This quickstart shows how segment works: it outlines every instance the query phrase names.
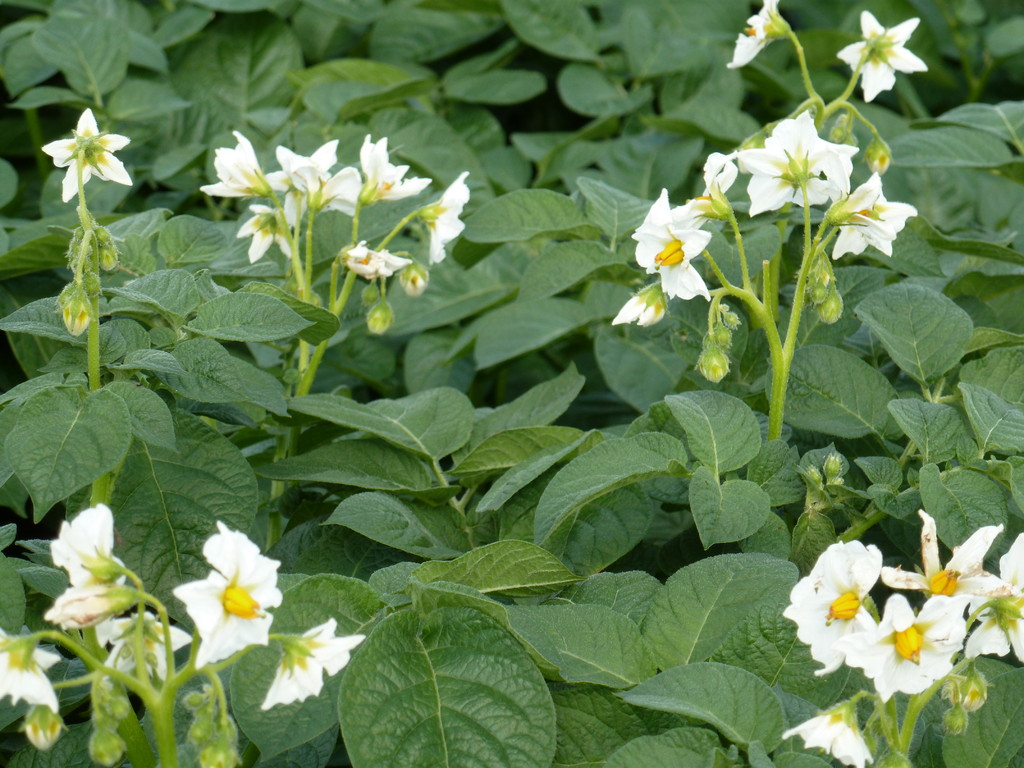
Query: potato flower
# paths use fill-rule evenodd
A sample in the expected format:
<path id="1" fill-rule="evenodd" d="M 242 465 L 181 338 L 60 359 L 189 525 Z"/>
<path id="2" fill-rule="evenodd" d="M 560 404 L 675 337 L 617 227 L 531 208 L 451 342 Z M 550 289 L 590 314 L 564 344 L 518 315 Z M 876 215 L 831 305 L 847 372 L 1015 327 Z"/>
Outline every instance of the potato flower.
<path id="1" fill-rule="evenodd" d="M 763 6 L 759 12 L 747 19 L 748 26 L 737 38 L 732 60 L 726 67 L 731 68 L 737 68 L 742 67 L 749 63 L 774 39 L 784 34 L 787 26 L 785 22 L 778 13 L 778 0 L 764 0 Z"/>
<path id="2" fill-rule="evenodd" d="M 83 185 L 94 175 L 101 179 L 130 186 L 132 181 L 122 162 L 112 155 L 130 143 L 130 139 L 122 135 L 100 132 L 91 109 L 86 109 L 79 118 L 74 134 L 74 138 L 50 142 L 41 148 L 44 153 L 50 155 L 58 168 L 67 168 L 62 187 L 62 200 L 67 203 L 78 194 L 78 173 L 80 160 Z"/>
<path id="3" fill-rule="evenodd" d="M 665 295 L 672 297 L 689 299 L 699 295 L 710 301 L 710 296 L 702 277 L 691 265 L 692 260 L 704 250 L 711 238 L 711 233 L 699 229 L 693 212 L 682 207 L 670 208 L 667 190 L 663 190 L 658 199 L 651 207 L 644 221 L 632 237 L 637 241 L 636 260 L 650 274 L 659 274 Z"/>
<path id="4" fill-rule="evenodd" d="M 799 735 L 809 749 L 819 748 L 828 752 L 843 764 L 860 768 L 873 761 L 871 752 L 857 724 L 855 707 L 851 704 L 844 704 L 821 714 L 783 733 L 783 739 Z"/>
<path id="5" fill-rule="evenodd" d="M 51 543 L 50 552 L 54 565 L 67 571 L 71 587 L 88 587 L 100 584 L 123 583 L 123 562 L 112 554 L 114 539 L 114 524 L 112 511 L 105 504 L 98 504 L 79 513 L 73 520 L 62 523 L 56 540 Z"/>
<path id="6" fill-rule="evenodd" d="M 387 146 L 387 137 L 375 143 L 371 141 L 371 137 L 367 134 L 360 152 L 360 160 L 365 180 L 360 195 L 360 199 L 363 205 L 369 205 L 378 201 L 403 199 L 420 193 L 431 183 L 429 179 L 417 178 L 403 179 L 409 168 L 407 165 L 397 166 L 390 163 Z"/>
<path id="7" fill-rule="evenodd" d="M 917 215 L 917 209 L 909 204 L 887 201 L 882 193 L 881 179 L 878 173 L 874 173 L 867 181 L 852 192 L 849 197 L 836 203 L 828 214 L 839 224 L 839 232 L 832 254 L 834 260 L 846 254 L 860 255 L 870 244 L 888 256 L 892 256 L 892 244 L 908 219 Z"/>
<path id="8" fill-rule="evenodd" d="M 215 153 L 214 166 L 219 179 L 218 183 L 201 186 L 200 190 L 210 196 L 229 197 L 266 197 L 271 195 L 272 188 L 260 165 L 251 142 L 240 132 L 233 131 L 238 145 L 234 148 L 216 148 Z"/>
<path id="9" fill-rule="evenodd" d="M 285 654 L 261 707 L 265 711 L 276 705 L 300 701 L 319 694 L 323 685 L 323 672 L 329 676 L 336 674 L 348 663 L 351 651 L 366 638 L 362 634 L 339 637 L 335 636 L 337 625 L 334 618 L 308 631 L 300 637 L 285 638 Z"/>
<path id="10" fill-rule="evenodd" d="M 425 209 L 422 216 L 430 231 L 429 257 L 430 264 L 437 264 L 445 258 L 445 246 L 459 235 L 466 226 L 459 218 L 470 196 L 469 187 L 464 183 L 469 172 L 463 172 L 445 191 L 439 201 Z"/>
<path id="11" fill-rule="evenodd" d="M 346 258 L 346 267 L 368 280 L 379 278 L 389 277 L 406 266 L 413 262 L 409 259 L 393 255 L 385 249 L 377 251 L 368 248 L 365 241 L 361 241 L 358 245 L 349 249 Z"/>
<path id="12" fill-rule="evenodd" d="M 868 11 L 862 11 L 860 19 L 863 41 L 849 45 L 838 52 L 837 56 L 854 70 L 863 62 L 861 82 L 865 102 L 870 102 L 882 91 L 890 90 L 895 85 L 895 72 L 913 73 L 927 71 L 927 65 L 918 57 L 904 47 L 921 20 L 913 18 L 887 29 Z"/>
<path id="13" fill-rule="evenodd" d="M 1024 661 L 1024 591 L 1024 534 L 1020 534 L 1000 561 L 1000 579 L 1012 588 L 1012 596 L 998 598 L 991 602 L 989 597 L 976 597 L 971 604 L 971 612 L 976 611 L 987 603 L 988 607 L 979 615 L 977 623 L 966 644 L 965 655 L 971 658 L 981 655 L 1006 655 L 1012 648 L 1019 661 Z"/>
<path id="14" fill-rule="evenodd" d="M 38 705 L 47 707 L 55 713 L 59 710 L 56 693 L 45 672 L 60 660 L 60 655 L 40 649 L 34 639 L 9 636 L 0 628 L 0 700 L 9 695 L 13 705 L 22 700 L 31 705 Z"/>

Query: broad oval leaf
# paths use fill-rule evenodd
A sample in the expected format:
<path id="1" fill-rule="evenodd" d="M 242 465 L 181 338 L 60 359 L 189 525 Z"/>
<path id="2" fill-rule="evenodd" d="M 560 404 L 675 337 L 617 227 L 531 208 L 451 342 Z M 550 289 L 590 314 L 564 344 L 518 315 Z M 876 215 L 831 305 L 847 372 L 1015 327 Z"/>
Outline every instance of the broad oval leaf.
<path id="1" fill-rule="evenodd" d="M 916 445 L 926 463 L 938 463 L 949 460 L 958 455 L 970 455 L 976 452 L 977 448 L 970 436 L 960 412 L 952 406 L 940 403 L 931 403 L 911 398 L 890 401 L 888 409 L 902 430 Z"/>
<path id="2" fill-rule="evenodd" d="M 448 768 L 534 768 L 551 764 L 555 748 L 555 712 L 546 684 L 526 652 L 497 622 L 470 608 L 440 608 L 422 620 L 414 613 L 406 611 L 393 614 L 376 627 L 353 658 L 342 681 L 339 710 L 346 746 L 354 768 L 375 768 L 382 765 L 441 766 Z"/>
<path id="3" fill-rule="evenodd" d="M 405 491 L 423 491 L 432 487 L 434 478 L 428 467 L 420 460 L 404 451 L 373 440 L 341 440 L 299 455 L 287 458 L 259 468 L 259 475 L 273 479 L 321 482 L 378 490 Z"/>
<path id="4" fill-rule="evenodd" d="M 984 707 L 972 714 L 965 733 L 958 735 L 947 735 L 943 740 L 942 751 L 947 765 L 959 768 L 1008 768 L 1019 763 L 1019 753 L 1024 744 L 1024 729 L 1015 726 L 1024 716 L 1024 669 L 1016 669 L 998 677 L 998 684 L 992 685 Z"/>
<path id="5" fill-rule="evenodd" d="M 692 514 L 705 550 L 714 544 L 738 541 L 753 534 L 762 527 L 771 511 L 771 500 L 767 492 L 755 483 L 745 480 L 733 479 L 721 484 L 711 470 L 702 466 L 694 472 L 689 488 L 689 500 Z"/>
<path id="6" fill-rule="evenodd" d="M 961 544 L 980 527 L 991 525 L 1005 525 L 1008 521 L 1008 505 L 1002 488 L 993 480 L 983 474 L 961 467 L 942 472 L 932 463 L 922 467 L 919 474 L 920 491 L 924 509 L 935 519 L 938 536 L 950 548 Z"/>
<path id="7" fill-rule="evenodd" d="M 271 341 L 293 336 L 312 325 L 311 321 L 303 318 L 281 300 L 265 294 L 244 292 L 221 295 L 200 305 L 193 320 L 187 325 L 188 329 L 201 335 L 222 340 L 247 341 Z"/>
<path id="8" fill-rule="evenodd" d="M 513 597 L 527 597 L 551 594 L 581 579 L 568 570 L 565 565 L 545 549 L 521 540 L 502 540 L 478 547 L 451 561 L 433 561 L 422 564 L 411 573 L 419 582 L 448 581 L 471 587 L 485 594 L 497 594 Z"/>
<path id="9" fill-rule="evenodd" d="M 654 766 L 704 766 L 711 765 L 712 756 L 720 747 L 720 742 L 713 732 L 706 729 L 691 727 L 673 729 L 657 734 L 644 735 L 634 739 L 618 749 L 609 756 L 604 768 L 650 768 Z"/>
<path id="10" fill-rule="evenodd" d="M 702 390 L 665 397 L 665 403 L 686 433 L 686 445 L 690 453 L 717 476 L 744 466 L 757 456 L 761 446 L 761 430 L 753 411 L 741 400 L 721 392 Z"/>
<path id="11" fill-rule="evenodd" d="M 1011 405 L 994 393 L 983 387 L 962 382 L 958 386 L 963 396 L 964 406 L 983 453 L 991 451 L 1010 455 L 1024 453 L 1024 415 L 1019 408 Z"/>
<path id="12" fill-rule="evenodd" d="M 401 500 L 384 493 L 373 492 L 356 494 L 345 498 L 323 524 L 342 525 L 383 544 L 424 558 L 439 559 L 457 556 L 466 550 L 466 535 L 452 509 L 445 505 L 431 507 L 415 501 Z"/>
<path id="13" fill-rule="evenodd" d="M 514 191 L 486 203 L 467 219 L 464 235 L 469 241 L 481 243 L 498 243 L 526 241 L 536 237 L 590 238 L 599 236 L 599 230 L 587 221 L 579 207 L 569 197 L 550 190 L 531 189 Z"/>

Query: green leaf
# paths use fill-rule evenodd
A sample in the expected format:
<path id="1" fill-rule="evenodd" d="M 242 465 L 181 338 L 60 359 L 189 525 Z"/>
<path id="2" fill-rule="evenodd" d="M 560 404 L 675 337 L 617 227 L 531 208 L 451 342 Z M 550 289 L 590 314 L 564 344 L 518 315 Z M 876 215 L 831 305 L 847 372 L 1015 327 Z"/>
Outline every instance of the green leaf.
<path id="1" fill-rule="evenodd" d="M 424 457 L 439 459 L 450 454 L 459 448 L 469 439 L 473 417 L 473 407 L 467 397 L 455 389 L 444 387 L 424 391 L 396 400 L 379 399 L 364 405 L 345 397 L 323 394 L 308 395 L 290 400 L 289 407 L 293 412 L 304 413 L 343 426 L 364 431 Z"/>
<path id="2" fill-rule="evenodd" d="M 284 390 L 280 382 L 271 375 L 232 355 L 216 341 L 206 338 L 195 338 L 179 343 L 172 353 L 185 372 L 185 376 L 169 372 L 157 372 L 159 377 L 169 389 L 180 395 L 205 403 L 252 402 L 282 416 L 287 414 L 287 407 L 283 396 Z"/>
<path id="3" fill-rule="evenodd" d="M 925 463 L 940 463 L 961 455 L 973 455 L 977 449 L 967 430 L 960 412 L 951 406 L 939 403 L 929 403 L 913 398 L 894 400 L 888 404 L 888 409 L 902 430 L 917 446 Z"/>
<path id="4" fill-rule="evenodd" d="M 576 443 L 584 433 L 577 429 L 566 427 L 526 427 L 500 432 L 486 439 L 457 464 L 450 472 L 465 484 L 474 486 L 478 485 L 492 476 L 519 465 L 539 452 Z"/>
<path id="5" fill-rule="evenodd" d="M 905 167 L 957 167 L 980 168 L 999 166 L 1011 161 L 1013 156 L 1004 142 L 986 132 L 957 126 L 949 126 L 923 130 L 913 130 L 896 137 L 891 144 L 894 165 Z"/>
<path id="6" fill-rule="evenodd" d="M 617 240 L 636 229 L 643 221 L 651 206 L 651 202 L 631 195 L 596 179 L 580 176 L 576 181 L 585 200 L 587 216 L 612 239 Z"/>
<path id="7" fill-rule="evenodd" d="M 334 313 L 301 300 L 289 293 L 269 283 L 254 281 L 245 285 L 239 292 L 261 294 L 278 299 L 310 324 L 298 332 L 299 338 L 314 346 L 331 338 L 338 330 L 340 326 L 340 321 Z"/>
<path id="8" fill-rule="evenodd" d="M 24 623 L 26 606 L 24 589 L 21 576 L 9 559 L 0 554 L 0 628 L 9 634 L 15 635 L 20 633 Z"/>
<path id="9" fill-rule="evenodd" d="M 342 525 L 383 544 L 424 558 L 439 559 L 457 556 L 466 550 L 466 536 L 452 510 L 447 506 L 430 507 L 415 501 L 403 501 L 383 493 L 357 493 L 342 501 L 323 523 Z"/>
<path id="10" fill-rule="evenodd" d="M 557 77 L 557 87 L 559 95 L 566 106 L 576 113 L 591 117 L 603 117 L 628 114 L 636 111 L 653 97 L 653 89 L 647 84 L 628 90 L 604 71 L 592 65 L 573 63 L 563 68 Z"/>
<path id="11" fill-rule="evenodd" d="M 277 298 L 257 293 L 234 293 L 219 296 L 202 304 L 196 312 L 195 318 L 185 327 L 192 332 L 220 340 L 247 341 L 271 341 L 293 336 L 312 324 L 303 318 Z"/>
<path id="12" fill-rule="evenodd" d="M 471 103 L 495 105 L 518 104 L 538 96 L 546 90 L 547 84 L 543 75 L 536 71 L 502 69 L 493 71 L 466 73 L 458 73 L 450 72 L 444 79 L 445 92 L 452 99 Z"/>
<path id="13" fill-rule="evenodd" d="M 689 501 L 695 524 L 705 550 L 715 544 L 738 541 L 751 535 L 761 528 L 771 511 L 771 501 L 769 496 L 758 484 L 745 480 L 731 479 L 720 485 L 718 479 L 710 469 L 702 466 L 695 470 L 689 486 Z"/>
<path id="14" fill-rule="evenodd" d="M 954 237 L 941 234 L 924 218 L 919 216 L 911 219 L 907 229 L 912 231 L 934 249 L 945 250 L 972 256 L 978 256 L 986 259 L 1019 265 L 1024 265 L 1024 254 L 1006 246 L 984 240 L 980 240 L 969 237 Z M 911 240 L 907 236 L 909 232 L 900 237 L 897 241 L 897 245 L 905 239 Z"/>
<path id="15" fill-rule="evenodd" d="M 960 372 L 961 382 L 983 387 L 994 393 L 1006 401 L 1018 407 L 1024 407 L 1024 347 L 992 350 L 981 359 L 970 361 L 963 366 Z"/>
<path id="16" fill-rule="evenodd" d="M 592 683 L 618 689 L 631 687 L 652 676 L 657 670 L 636 624 L 623 614 L 599 605 L 564 605 L 509 606 L 508 615 L 512 630 L 535 649 L 549 663 L 556 667 L 561 678 L 570 683 Z"/>
<path id="17" fill-rule="evenodd" d="M 597 238 L 599 231 L 587 221 L 579 207 L 569 197 L 550 190 L 538 189 L 513 191 L 486 203 L 467 219 L 464 237 L 468 240 L 480 243 L 498 243 L 528 241 L 536 237 L 574 239 Z"/>
<path id="18" fill-rule="evenodd" d="M 173 450 L 175 446 L 174 428 L 170 410 L 162 398 L 151 390 L 129 381 L 114 381 L 104 386 L 104 390 L 112 392 L 123 400 L 128 412 L 132 434 L 139 439 L 151 444 Z"/>
<path id="19" fill-rule="evenodd" d="M 504 404 L 483 416 L 474 424 L 470 445 L 475 447 L 488 437 L 502 431 L 522 427 L 545 426 L 561 416 L 577 397 L 585 382 L 585 378 L 577 372 L 575 364 L 570 364 L 568 368 L 556 377 L 533 387 L 512 401 Z"/>
<path id="20" fill-rule="evenodd" d="M 257 484 L 251 468 L 239 449 L 197 418 L 180 410 L 173 412 L 177 449 L 172 450 L 136 441 L 117 478 L 110 503 L 119 537 L 118 554 L 144 581 L 148 590 L 168 602 L 171 590 L 183 582 L 207 577 L 211 567 L 202 555 L 202 548 L 207 538 L 216 531 L 215 521 L 221 521 L 233 529 L 248 532 L 258 503 Z"/>
<path id="21" fill-rule="evenodd" d="M 110 97 L 108 108 L 112 118 L 121 121 L 149 121 L 189 107 L 191 103 L 181 98 L 168 84 L 157 80 L 126 80 Z"/>
<path id="22" fill-rule="evenodd" d="M 655 577 L 644 571 L 628 571 L 626 572 L 606 572 L 598 573 L 562 591 L 555 600 L 559 601 L 566 600 L 578 605 L 592 604 L 605 606 L 625 615 L 639 623 L 647 613 L 651 602 L 656 594 L 660 591 L 661 585 Z"/>
<path id="23" fill-rule="evenodd" d="M 180 325 L 185 319 L 200 303 L 201 297 L 193 275 L 181 269 L 170 269 L 157 271 L 136 279 L 123 286 L 108 289 L 109 293 L 127 300 L 131 303 L 159 313 L 175 326 Z M 119 307 L 118 303 L 112 301 L 112 306 Z"/>
<path id="24" fill-rule="evenodd" d="M 710 724 L 731 742 L 746 746 L 755 741 L 760 741 L 766 749 L 772 749 L 780 742 L 783 725 L 783 711 L 779 700 L 770 688 L 757 676 L 745 670 L 724 664 L 701 662 L 678 667 L 662 672 L 633 689 L 617 694 L 624 700 L 638 706 L 685 715 Z"/>
<path id="25" fill-rule="evenodd" d="M 651 497 L 638 486 L 630 486 L 613 491 L 585 504 L 575 515 L 574 521 L 560 541 L 560 557 L 574 571 L 581 574 L 592 574 L 605 568 L 621 558 L 641 542 L 647 532 L 656 511 L 656 506 Z"/>
<path id="26" fill-rule="evenodd" d="M 822 707 L 830 706 L 839 698 L 850 675 L 849 668 L 841 668 L 838 672 L 822 677 L 814 675 L 822 666 L 813 659 L 807 646 L 797 639 L 795 623 L 783 616 L 776 606 L 764 606 L 750 614 L 725 640 L 712 656 L 712 660 L 744 669 L 755 674 L 771 687 L 779 686 L 784 691 L 807 698 Z"/>
<path id="27" fill-rule="evenodd" d="M 600 370 L 611 391 L 641 413 L 676 390 L 679 380 L 687 368 L 687 364 L 673 348 L 662 339 L 652 338 L 646 330 L 629 328 L 622 332 L 606 326 L 599 328 L 595 345 L 595 352 Z"/>
<path id="28" fill-rule="evenodd" d="M 70 86 L 81 95 L 97 100 L 117 86 L 124 78 L 127 71 L 130 40 L 117 26 L 99 18 L 81 18 L 71 19 L 53 16 L 34 33 L 33 42 L 38 53 L 45 61 L 61 70 Z"/>
<path id="29" fill-rule="evenodd" d="M 23 483 L 33 499 L 35 520 L 39 521 L 54 504 L 117 466 L 130 448 L 131 434 L 128 410 L 123 400 L 109 391 L 99 390 L 83 398 L 74 390 L 53 389 L 39 392 L 23 403 L 18 411 L 18 420 L 5 439 L 4 450 L 19 480 Z"/>
<path id="30" fill-rule="evenodd" d="M 369 768 L 385 765 L 510 768 L 536 768 L 550 764 L 555 750 L 554 710 L 546 684 L 525 651 L 495 621 L 469 608 L 441 608 L 422 620 L 412 612 L 400 612 L 387 617 L 364 642 L 345 672 L 339 703 L 340 719 L 353 768 Z"/>
<path id="31" fill-rule="evenodd" d="M 401 61 L 425 62 L 434 60 L 470 45 L 488 36 L 500 27 L 500 20 L 486 12 L 488 8 L 477 3 L 472 10 L 485 13 L 447 13 L 428 10 L 413 6 L 399 6 L 389 5 L 384 13 L 373 26 L 370 41 L 370 55 L 376 59 L 397 59 Z"/>
<path id="32" fill-rule="evenodd" d="M 560 550 L 583 506 L 612 491 L 643 480 L 678 473 L 686 457 L 685 449 L 679 441 L 665 434 L 645 433 L 633 437 L 609 439 L 599 444 L 561 469 L 547 486 L 537 506 L 535 515 L 534 540 L 539 544 Z"/>
<path id="33" fill-rule="evenodd" d="M 421 582 L 444 581 L 454 582 L 474 588 L 485 594 L 499 594 L 511 597 L 525 597 L 549 594 L 581 580 L 549 552 L 528 542 L 516 540 L 504 540 L 481 546 L 451 561 L 431 561 L 420 566 L 411 574 Z"/>
<path id="34" fill-rule="evenodd" d="M 670 730 L 657 734 L 645 735 L 634 739 L 612 753 L 605 764 L 605 768 L 648 768 L 652 766 L 711 766 L 712 755 L 720 748 L 720 741 L 711 730 L 693 727 L 684 727 Z"/>
<path id="35" fill-rule="evenodd" d="M 590 61 L 598 60 L 598 34 L 594 24 L 584 8 L 573 0 L 501 0 L 501 7 L 514 33 L 524 42 L 557 58 Z"/>
<path id="36" fill-rule="evenodd" d="M 68 244 L 66 237 L 57 235 L 47 235 L 18 245 L 0 254 L 0 278 L 4 279 L 65 266 L 67 262 L 66 253 Z"/>
<path id="37" fill-rule="evenodd" d="M 320 694 L 300 702 L 276 706 L 265 712 L 260 706 L 279 666 L 282 654 L 278 644 L 274 641 L 270 647 L 255 649 L 231 668 L 231 702 L 233 714 L 241 730 L 258 746 L 263 760 L 309 741 L 337 724 L 337 700 L 342 674 L 328 677 Z M 333 618 L 337 621 L 337 636 L 365 633 L 374 620 L 378 610 L 383 607 L 375 592 L 363 581 L 332 574 L 322 574 L 305 579 L 284 592 L 282 605 L 274 611 L 273 632 L 301 634 Z"/>
<path id="38" fill-rule="evenodd" d="M 957 468 L 941 473 L 933 463 L 921 467 L 919 478 L 921 496 L 925 510 L 935 519 L 938 536 L 950 548 L 963 542 L 980 527 L 988 525 L 1005 525 L 1008 521 L 1008 506 L 1003 492 L 999 485 L 984 475 L 964 468 Z"/>
<path id="39" fill-rule="evenodd" d="M 513 303 L 493 310 L 480 319 L 476 326 L 475 356 L 478 368 L 483 369 L 543 347 L 590 321 L 594 315 L 582 302 L 564 298 L 544 298 L 530 301 Z"/>
<path id="40" fill-rule="evenodd" d="M 897 397 L 894 388 L 880 372 L 862 360 L 839 348 L 820 345 L 811 345 L 797 349 L 792 362 L 785 413 L 785 422 L 796 428 L 812 430 L 849 438 L 870 434 L 883 435 L 891 433 L 891 418 L 887 409 L 888 403 Z"/>
<path id="41" fill-rule="evenodd" d="M 10 523 L 0 526 L 0 551 L 5 549 L 13 543 L 17 537 L 17 525 L 14 523 Z"/>
<path id="42" fill-rule="evenodd" d="M 947 735 L 942 741 L 942 753 L 947 765 L 959 768 L 1008 768 L 1019 764 L 1019 753 L 1024 744 L 1024 730 L 1015 726 L 1024 714 L 1024 669 L 1016 669 L 999 677 L 998 684 L 991 687 L 984 707 L 972 714 L 965 732 L 960 735 Z"/>
<path id="43" fill-rule="evenodd" d="M 686 446 L 689 452 L 716 475 L 740 468 L 750 462 L 759 452 L 761 445 L 761 430 L 753 411 L 742 401 L 724 393 L 712 391 L 696 391 L 666 397 L 665 402 L 672 414 L 686 432 Z"/>
<path id="44" fill-rule="evenodd" d="M 175 216 L 168 221 L 161 230 L 157 242 L 158 253 L 166 260 L 169 266 L 205 265 L 210 263 L 228 249 L 228 242 L 222 230 L 212 222 L 192 216 Z"/>
<path id="45" fill-rule="evenodd" d="M 423 491 L 432 487 L 434 476 L 423 462 L 404 451 L 373 440 L 341 440 L 299 455 L 287 458 L 259 468 L 259 475 L 272 479 L 328 483 L 377 490 L 402 491 Z"/>
<path id="46" fill-rule="evenodd" d="M 608 267 L 618 266 L 623 269 L 621 257 L 600 242 L 586 241 L 548 242 L 541 251 L 540 255 L 529 262 L 524 273 L 519 298 L 523 301 L 544 298 L 558 293 L 575 285 L 596 271 Z M 615 205 L 615 201 L 607 201 L 607 209 L 587 197 L 587 216 L 601 227 L 621 226 L 620 218 L 627 215 L 623 210 L 610 207 Z M 579 177 L 580 189 L 587 195 L 584 183 L 586 177 Z"/>
<path id="47" fill-rule="evenodd" d="M 1024 453 L 1024 413 L 984 387 L 961 382 L 958 386 L 963 396 L 963 401 L 968 417 L 984 453 L 993 452 L 1009 455 Z"/>
<path id="48" fill-rule="evenodd" d="M 771 506 L 780 506 L 803 500 L 805 493 L 805 485 L 796 470 L 798 455 L 795 447 L 791 447 L 783 440 L 773 440 L 763 444 L 757 456 L 748 465 L 746 479 L 757 484 L 769 494 Z"/>
<path id="49" fill-rule="evenodd" d="M 899 282 L 872 293 L 857 306 L 855 313 L 879 339 L 895 362 L 918 382 L 924 383 L 935 380 L 956 365 L 965 352 L 973 330 L 973 324 L 969 315 L 948 297 L 914 283 Z"/>
<path id="50" fill-rule="evenodd" d="M 733 628 L 761 606 L 785 603 L 797 576 L 797 568 L 791 563 L 759 553 L 721 555 L 704 559 L 683 568 L 667 580 L 664 588 L 655 598 L 642 629 L 661 669 L 704 660 L 711 656 Z"/>
<path id="51" fill-rule="evenodd" d="M 996 105 L 979 103 L 963 104 L 936 117 L 934 122 L 955 124 L 971 129 L 986 131 L 1008 142 L 1019 141 L 1024 133 L 1024 103 L 1006 101 Z M 1015 21 L 1018 31 L 1024 24 L 1024 17 L 1017 17 Z M 1021 36 L 1017 33 L 1015 43 L 1019 45 Z M 1006 22 L 1002 27 L 1010 23 Z"/>

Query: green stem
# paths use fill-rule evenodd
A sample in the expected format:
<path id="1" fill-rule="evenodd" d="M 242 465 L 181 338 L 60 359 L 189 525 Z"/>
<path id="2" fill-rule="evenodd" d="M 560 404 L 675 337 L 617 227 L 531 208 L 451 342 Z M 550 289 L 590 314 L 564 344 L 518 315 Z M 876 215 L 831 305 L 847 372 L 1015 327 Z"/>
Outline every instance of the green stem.
<path id="1" fill-rule="evenodd" d="M 875 525 L 879 523 L 887 517 L 886 513 L 877 509 L 874 513 L 866 515 L 858 522 L 851 526 L 839 536 L 839 540 L 843 542 L 848 542 L 856 540 L 867 531 Z M 873 503 L 867 507 L 869 511 L 874 504 Z"/>
<path id="2" fill-rule="evenodd" d="M 793 30 L 787 26 L 787 36 L 793 45 L 798 61 L 804 86 L 809 98 L 817 105 L 819 117 L 823 111 L 824 103 L 821 97 L 816 90 L 811 79 L 803 48 Z"/>
<path id="3" fill-rule="evenodd" d="M 135 711 L 130 709 L 128 715 L 118 723 L 118 732 L 124 741 L 128 760 L 134 768 L 155 768 L 157 761 Z"/>
<path id="4" fill-rule="evenodd" d="M 905 756 L 909 753 L 916 724 L 921 713 L 931 699 L 942 687 L 946 679 L 951 675 L 955 674 L 967 664 L 969 660 L 963 659 L 946 676 L 934 682 L 931 686 L 921 693 L 912 695 L 909 700 L 902 726 L 899 731 L 899 749 Z"/>
<path id="5" fill-rule="evenodd" d="M 401 232 L 411 221 L 422 213 L 426 208 L 426 206 L 410 213 L 401 219 L 386 237 L 380 242 L 375 250 L 379 251 L 385 248 L 391 240 Z"/>
<path id="6" fill-rule="evenodd" d="M 178 748 L 174 725 L 173 711 L 176 689 L 170 686 L 164 689 L 164 694 L 149 710 L 150 717 L 153 724 L 155 735 L 160 768 L 178 768 Z"/>
<path id="7" fill-rule="evenodd" d="M 305 236 L 305 261 L 304 286 L 308 296 L 312 296 L 312 277 L 314 256 L 313 243 L 313 234 L 315 215 L 315 211 L 310 209 L 307 220 Z"/>
<path id="8" fill-rule="evenodd" d="M 28 133 L 32 145 L 35 149 L 35 159 L 39 176 L 44 179 L 48 176 L 52 169 L 50 162 L 50 158 L 42 152 L 41 148 L 44 142 L 37 109 L 28 109 L 24 111 L 24 116 Z"/>
<path id="9" fill-rule="evenodd" d="M 751 284 L 743 239 L 734 213 L 730 208 L 729 215 L 729 220 L 734 236 L 736 243 L 737 251 L 740 261 L 742 273 L 742 287 L 753 294 L 753 289 Z"/>
<path id="10" fill-rule="evenodd" d="M 330 340 L 324 340 L 317 345 L 307 366 L 304 371 L 295 391 L 295 396 L 302 396 L 308 394 L 311 390 L 318 368 L 321 363 Z M 355 282 L 356 273 L 351 271 L 347 273 L 340 295 L 335 301 L 333 297 L 336 281 L 337 264 L 332 266 L 332 282 L 330 291 L 331 311 L 337 315 L 341 312 L 348 300 Z"/>
<path id="11" fill-rule="evenodd" d="M 867 51 L 864 52 L 842 94 L 824 107 L 822 115 L 826 118 L 839 109 L 844 107 L 849 106 L 847 101 L 852 94 L 856 86 L 857 82 L 867 58 Z"/>

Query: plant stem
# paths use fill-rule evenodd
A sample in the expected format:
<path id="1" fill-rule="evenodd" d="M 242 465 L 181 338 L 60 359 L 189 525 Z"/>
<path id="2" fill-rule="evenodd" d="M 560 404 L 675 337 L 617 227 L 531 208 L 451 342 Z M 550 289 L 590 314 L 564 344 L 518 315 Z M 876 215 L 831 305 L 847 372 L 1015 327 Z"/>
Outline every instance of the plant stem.
<path id="1" fill-rule="evenodd" d="M 153 724 L 155 735 L 160 768 L 178 768 L 178 746 L 174 726 L 173 709 L 176 690 L 176 686 L 169 686 L 165 688 L 163 695 L 149 707 L 149 713 Z"/>
<path id="2" fill-rule="evenodd" d="M 787 36 L 793 45 L 798 61 L 805 89 L 809 97 L 818 108 L 819 117 L 824 110 L 824 104 L 823 100 L 816 90 L 811 79 L 803 48 L 793 30 L 787 26 Z"/>
<path id="3" fill-rule="evenodd" d="M 128 715 L 118 723 L 118 733 L 125 742 L 127 757 L 133 768 L 155 768 L 157 761 L 135 711 L 130 709 Z"/>
<path id="4" fill-rule="evenodd" d="M 380 242 L 375 250 L 379 251 L 385 248 L 390 241 L 402 231 L 408 223 L 421 214 L 426 207 L 415 210 L 401 219 L 386 237 Z"/>

